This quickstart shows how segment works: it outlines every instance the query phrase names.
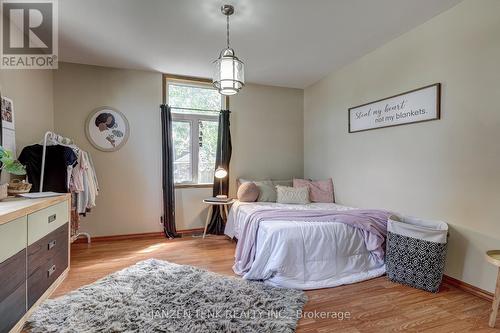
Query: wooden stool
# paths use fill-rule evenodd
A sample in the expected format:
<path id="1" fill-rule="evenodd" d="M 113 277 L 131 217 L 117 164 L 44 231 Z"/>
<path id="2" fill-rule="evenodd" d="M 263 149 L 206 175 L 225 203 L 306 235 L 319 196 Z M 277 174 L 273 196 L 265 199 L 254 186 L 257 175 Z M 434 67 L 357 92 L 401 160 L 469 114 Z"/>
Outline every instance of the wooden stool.
<path id="1" fill-rule="evenodd" d="M 487 261 L 498 267 L 498 272 L 495 292 L 492 306 L 492 310 L 489 321 L 489 326 L 494 328 L 496 321 L 497 315 L 500 302 L 500 250 L 490 250 L 492 251 L 487 251 L 486 256 Z"/>

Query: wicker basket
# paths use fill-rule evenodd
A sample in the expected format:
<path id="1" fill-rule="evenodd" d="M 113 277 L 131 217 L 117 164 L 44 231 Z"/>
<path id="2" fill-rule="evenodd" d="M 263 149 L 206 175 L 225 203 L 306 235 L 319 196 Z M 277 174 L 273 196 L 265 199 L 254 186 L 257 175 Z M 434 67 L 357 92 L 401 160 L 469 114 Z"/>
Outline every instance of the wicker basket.
<path id="1" fill-rule="evenodd" d="M 8 194 L 10 195 L 14 195 L 18 194 L 27 193 L 31 190 L 32 186 L 33 185 L 23 180 L 15 179 L 13 181 L 12 179 L 8 185 Z"/>

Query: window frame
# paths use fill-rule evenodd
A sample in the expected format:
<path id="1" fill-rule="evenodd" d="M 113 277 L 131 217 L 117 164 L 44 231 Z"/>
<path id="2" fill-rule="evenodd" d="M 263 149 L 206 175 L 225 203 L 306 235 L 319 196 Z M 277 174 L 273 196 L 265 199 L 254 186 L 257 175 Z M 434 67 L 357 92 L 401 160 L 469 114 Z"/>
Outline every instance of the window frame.
<path id="1" fill-rule="evenodd" d="M 213 187 L 213 181 L 209 183 L 198 183 L 199 142 L 199 121 L 212 121 L 218 123 L 219 115 L 187 114 L 171 112 L 172 122 L 176 121 L 181 122 L 186 122 L 190 123 L 191 129 L 191 181 L 181 182 L 175 182 L 174 185 L 176 188 L 195 187 Z M 163 102 L 168 105 L 168 90 L 169 84 L 180 85 L 185 86 L 206 88 L 216 90 L 209 79 L 205 79 L 188 77 L 183 77 L 168 75 L 165 74 L 163 80 Z M 221 95 L 221 109 L 225 109 L 228 104 L 228 99 Z M 169 106 L 175 109 L 175 106 Z"/>

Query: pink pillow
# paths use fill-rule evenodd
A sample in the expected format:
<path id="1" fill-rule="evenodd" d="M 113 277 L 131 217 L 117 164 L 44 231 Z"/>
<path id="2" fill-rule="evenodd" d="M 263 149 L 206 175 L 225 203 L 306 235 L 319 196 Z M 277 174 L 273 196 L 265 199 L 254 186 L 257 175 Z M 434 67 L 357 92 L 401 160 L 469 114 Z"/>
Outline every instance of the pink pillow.
<path id="1" fill-rule="evenodd" d="M 303 179 L 293 179 L 293 187 L 309 187 L 310 198 L 311 202 L 332 203 L 334 202 L 333 182 L 331 178 L 325 180 L 319 180 L 315 181 Z"/>
<path id="2" fill-rule="evenodd" d="M 251 182 L 245 182 L 247 183 L 242 183 L 239 187 L 237 193 L 237 197 L 239 201 L 244 202 L 254 202 L 256 201 L 258 197 L 260 192 L 259 189 L 255 183 Z"/>

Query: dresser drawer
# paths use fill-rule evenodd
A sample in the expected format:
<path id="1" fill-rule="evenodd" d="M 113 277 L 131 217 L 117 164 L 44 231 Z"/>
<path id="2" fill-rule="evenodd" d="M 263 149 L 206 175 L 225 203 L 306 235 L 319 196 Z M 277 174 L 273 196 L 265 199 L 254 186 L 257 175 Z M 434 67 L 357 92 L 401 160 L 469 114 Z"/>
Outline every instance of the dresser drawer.
<path id="1" fill-rule="evenodd" d="M 41 252 L 37 251 L 33 252 L 31 256 L 28 257 L 28 271 L 29 273 L 27 281 L 28 299 L 28 308 L 30 308 L 44 293 L 55 281 L 68 266 L 68 236 L 67 234 L 68 222 L 61 228 L 65 228 L 66 234 L 63 242 L 61 234 L 63 234 L 59 229 L 49 235 L 60 236 L 60 238 L 56 238 L 56 244 L 58 239 L 61 239 L 60 246 L 55 245 L 49 250 L 45 250 Z M 30 246 L 29 250 L 39 248 L 35 243 L 35 247 Z"/>
<path id="2" fill-rule="evenodd" d="M 0 302 L 6 298 L 16 290 L 20 284 L 22 284 L 26 279 L 26 249 L 22 249 L 18 253 L 1 263 L 0 264 Z M 0 313 L 0 319 L 2 316 Z"/>
<path id="3" fill-rule="evenodd" d="M 0 333 L 5 333 L 9 332 L 22 317 L 26 312 L 26 281 L 22 281 L 24 282 L 18 286 L 9 296 L 4 299 L 0 300 Z"/>
<path id="4" fill-rule="evenodd" d="M 27 241 L 27 236 L 26 238 L 27 230 L 27 220 L 26 216 L 25 216 L 0 225 L 0 263 L 4 261 L 20 251 L 26 247 Z"/>
<path id="5" fill-rule="evenodd" d="M 51 232 L 57 229 L 67 222 L 69 221 L 68 200 L 54 205 L 28 215 L 28 245 L 30 245 L 42 238 Z"/>
<path id="6" fill-rule="evenodd" d="M 29 246 L 27 255 L 28 259 L 28 276 L 31 276 L 38 267 L 44 265 L 59 252 L 64 253 L 68 253 L 68 243 L 69 239 L 68 230 L 69 224 L 65 222 L 65 224 Z"/>
<path id="7" fill-rule="evenodd" d="M 39 266 L 27 280 L 28 304 L 28 308 L 31 308 L 36 302 L 63 272 L 67 268 L 68 264 L 67 256 L 56 256 L 46 261 L 43 265 Z"/>

